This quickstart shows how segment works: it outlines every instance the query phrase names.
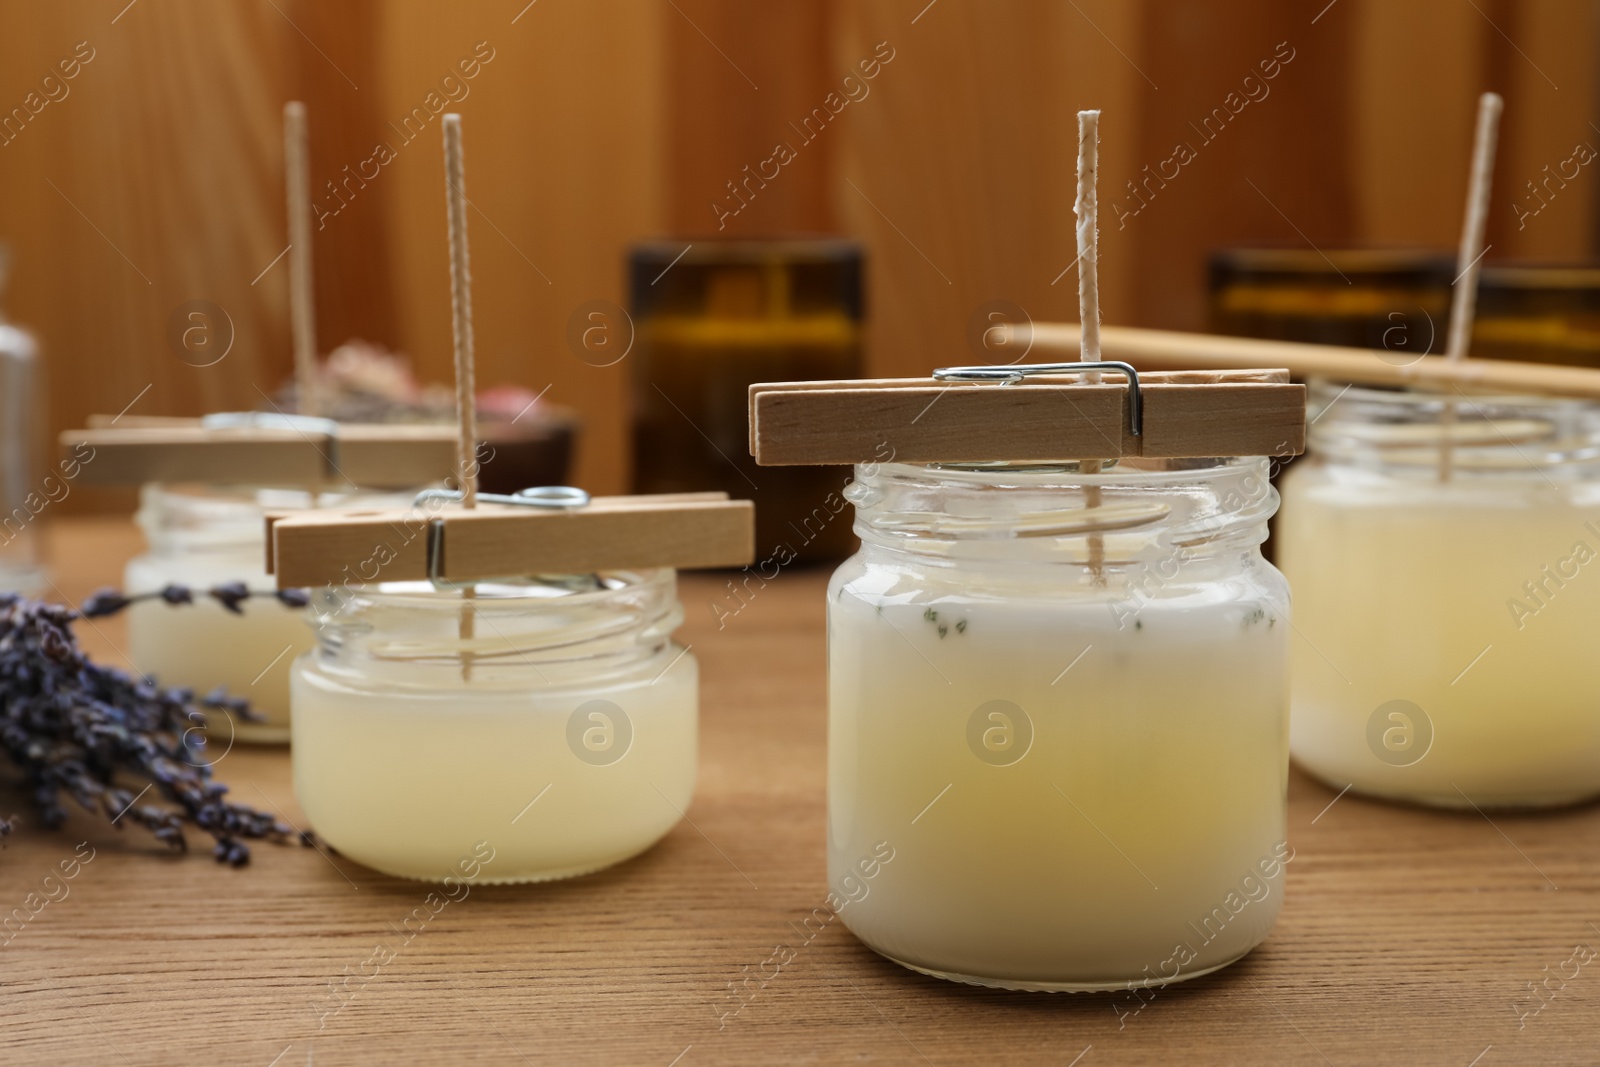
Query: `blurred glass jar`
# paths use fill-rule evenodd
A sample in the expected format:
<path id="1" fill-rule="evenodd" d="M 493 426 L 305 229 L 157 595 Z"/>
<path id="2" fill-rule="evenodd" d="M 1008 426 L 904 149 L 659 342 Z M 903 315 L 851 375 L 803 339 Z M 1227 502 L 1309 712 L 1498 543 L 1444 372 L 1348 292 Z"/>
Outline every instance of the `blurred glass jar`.
<path id="1" fill-rule="evenodd" d="M 1471 350 L 1474 357 L 1600 367 L 1600 265 L 1553 267 L 1525 266 L 1485 266 L 1481 272 Z"/>
<path id="2" fill-rule="evenodd" d="M 234 739 L 250 742 L 277 743 L 289 741 L 289 667 L 297 655 L 312 647 L 315 638 L 296 613 L 273 598 L 277 583 L 265 570 L 265 517 L 268 510 L 292 510 L 356 502 L 409 504 L 409 496 L 314 494 L 306 491 L 145 484 L 136 520 L 149 543 L 147 552 L 129 561 L 125 569 L 124 590 L 131 595 L 155 592 L 172 583 L 191 587 L 196 594 L 194 604 L 169 605 L 158 600 L 136 603 L 127 610 L 128 655 L 138 671 L 155 676 L 163 685 L 189 688 L 202 695 L 222 686 L 230 697 L 247 699 L 264 722 L 210 721 L 208 742 L 221 751 Z M 199 594 L 217 584 L 238 581 L 259 595 L 240 604 L 241 614 L 233 614 L 214 599 Z"/>
<path id="3" fill-rule="evenodd" d="M 1317 250 L 1246 248 L 1213 252 L 1209 265 L 1209 328 L 1213 333 L 1387 350 L 1406 362 L 1428 351 L 1443 351 L 1455 260 L 1447 254 L 1408 250 L 1356 249 Z"/>
<path id="4" fill-rule="evenodd" d="M 0 592 L 37 593 L 46 580 L 38 565 L 37 517 L 55 496 L 48 483 L 36 483 L 33 464 L 35 424 L 34 411 L 41 402 L 38 384 L 36 346 L 32 335 L 0 319 Z M 0 251 L 0 282 L 3 282 L 4 253 Z"/>
<path id="5" fill-rule="evenodd" d="M 1280 560 L 1293 588 L 1297 639 L 1293 646 L 1291 753 L 1301 766 L 1333 787 L 1444 807 L 1530 807 L 1569 803 L 1600 795 L 1600 675 L 1593 669 L 1594 622 L 1600 615 L 1600 574 L 1588 574 L 1600 552 L 1600 403 L 1552 398 L 1480 397 L 1451 401 L 1437 395 L 1313 383 L 1308 456 L 1284 477 Z M 1449 477 L 1441 472 L 1441 442 L 1452 442 Z"/>
<path id="6" fill-rule="evenodd" d="M 748 386 L 763 381 L 851 379 L 861 377 L 862 252 L 854 242 L 825 238 L 763 241 L 653 242 L 636 246 L 631 253 L 631 300 L 636 340 L 632 361 L 634 491 L 642 494 L 721 490 L 736 498 L 757 499 L 757 557 L 806 561 L 842 558 L 855 544 L 841 493 L 849 470 L 823 467 L 757 467 L 749 455 Z"/>

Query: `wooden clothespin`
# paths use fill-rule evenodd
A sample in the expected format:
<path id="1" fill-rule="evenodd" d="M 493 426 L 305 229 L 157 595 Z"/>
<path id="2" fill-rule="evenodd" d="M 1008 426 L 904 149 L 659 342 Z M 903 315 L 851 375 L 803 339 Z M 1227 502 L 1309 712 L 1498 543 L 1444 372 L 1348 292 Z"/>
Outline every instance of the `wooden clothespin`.
<path id="1" fill-rule="evenodd" d="M 276 576 L 279 588 L 418 580 L 460 584 L 463 600 L 461 630 L 464 639 L 473 631 L 472 582 L 480 579 L 665 567 L 681 569 L 748 565 L 754 558 L 754 509 L 749 501 L 731 501 L 722 493 L 593 498 L 581 489 L 560 486 L 524 490 L 512 496 L 488 495 L 477 490 L 473 402 L 474 357 L 464 164 L 460 116 L 449 113 L 442 118 L 449 231 L 458 418 L 455 478 L 462 489 L 423 491 L 408 510 L 327 510 L 268 518 L 268 571 Z M 463 679 L 470 677 L 471 661 L 463 658 Z"/>
<path id="2" fill-rule="evenodd" d="M 460 582 L 507 576 L 668 567 L 683 569 L 745 566 L 754 560 L 754 508 L 750 501 L 731 501 L 723 493 L 606 497 L 590 498 L 579 489 L 555 487 L 523 491 L 514 498 L 478 493 L 476 509 L 459 508 L 460 494 L 441 490 L 421 494 L 412 508 L 383 511 L 326 509 L 270 519 L 268 571 L 275 574 L 279 588 L 413 580 Z"/>
<path id="3" fill-rule="evenodd" d="M 250 412 L 217 414 L 198 419 L 130 420 L 91 416 L 89 429 L 63 431 L 57 439 L 64 455 L 77 450 L 82 484 L 133 485 L 149 482 L 169 482 L 269 486 L 353 486 L 378 489 L 416 487 L 445 479 L 455 467 L 455 428 L 448 426 L 350 425 L 312 417 Z M 80 448 L 87 444 L 93 458 L 85 462 Z"/>
<path id="4" fill-rule="evenodd" d="M 893 460 L 912 463 L 1288 455 L 1304 451 L 1305 390 L 1280 369 L 1140 373 L 1124 362 L 1104 362 L 943 368 L 930 378 L 757 384 L 750 386 L 751 453 L 760 465 L 851 464 Z M 1081 379 L 1091 373 L 1112 374 L 1123 380 L 1088 384 Z"/>

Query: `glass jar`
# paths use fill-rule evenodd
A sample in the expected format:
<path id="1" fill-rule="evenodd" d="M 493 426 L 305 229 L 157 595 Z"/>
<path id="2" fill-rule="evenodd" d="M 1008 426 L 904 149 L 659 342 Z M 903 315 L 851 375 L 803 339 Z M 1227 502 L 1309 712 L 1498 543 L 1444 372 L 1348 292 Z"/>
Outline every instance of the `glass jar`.
<path id="1" fill-rule="evenodd" d="M 1295 592 L 1298 639 L 1294 642 L 1292 752 L 1299 765 L 1334 787 L 1444 807 L 1530 807 L 1574 802 L 1600 794 L 1600 677 L 1593 669 L 1594 622 L 1600 615 L 1600 574 L 1585 573 L 1600 549 L 1600 405 L 1588 401 L 1515 397 L 1454 397 L 1314 383 L 1308 455 L 1285 479 L 1280 555 Z M 1441 443 L 1451 441 L 1448 475 L 1441 468 Z"/>
<path id="2" fill-rule="evenodd" d="M 476 583 L 473 600 L 422 581 L 314 591 L 310 614 L 318 626 L 319 644 L 293 666 L 293 760 L 295 794 L 316 832 L 346 856 L 389 875 L 440 882 L 485 843 L 494 855 L 476 882 L 532 882 L 575 876 L 620 862 L 649 848 L 676 824 L 689 804 L 696 776 L 698 673 L 695 658 L 671 639 L 683 616 L 671 569 L 540 580 L 520 579 Z"/>
<path id="3" fill-rule="evenodd" d="M 979 985 L 1046 991 L 1120 990 L 1193 978 L 1238 959 L 1265 938 L 1281 904 L 1286 845 L 1288 596 L 1285 581 L 1259 552 L 1276 499 L 1264 458 L 1119 464 L 1090 475 L 1076 466 L 860 466 L 848 491 L 862 548 L 836 572 L 829 589 L 829 871 L 832 903 L 849 929 L 876 952 L 923 973 Z"/>
<path id="4" fill-rule="evenodd" d="M 1600 266 L 1546 266 L 1506 265 L 1485 267 L 1480 275 L 1471 350 L 1474 357 L 1600 367 Z"/>
<path id="5" fill-rule="evenodd" d="M 66 499 L 79 466 L 75 461 L 51 472 L 40 482 L 33 467 L 35 414 L 42 402 L 37 390 L 37 349 L 31 334 L 0 320 L 0 591 L 37 595 L 47 582 L 38 564 L 37 518 L 51 503 Z M 0 247 L 0 287 L 4 284 L 6 251 Z"/>
<path id="6" fill-rule="evenodd" d="M 1209 261 L 1209 314 L 1212 333 L 1378 349 L 1386 359 L 1407 363 L 1428 350 L 1442 351 L 1455 265 L 1448 254 L 1402 249 L 1339 249 L 1241 248 L 1214 252 Z"/>
<path id="7" fill-rule="evenodd" d="M 230 696 L 245 698 L 264 721 L 246 722 L 229 717 L 208 721 L 208 742 L 214 751 L 224 751 L 233 739 L 259 743 L 280 743 L 289 740 L 289 668 L 295 657 L 315 643 L 298 614 L 275 599 L 276 581 L 265 572 L 265 516 L 268 511 L 357 503 L 409 503 L 410 497 L 391 494 L 354 495 L 293 490 L 148 484 L 142 488 L 136 520 L 147 539 L 148 551 L 126 564 L 123 590 L 130 594 L 151 593 L 173 583 L 191 587 L 196 595 L 193 605 L 169 605 L 158 600 L 136 603 L 127 610 L 129 656 L 137 670 L 155 676 L 163 685 L 187 687 L 202 695 L 222 686 Z M 210 587 L 237 580 L 259 595 L 243 602 L 237 615 L 202 593 Z"/>

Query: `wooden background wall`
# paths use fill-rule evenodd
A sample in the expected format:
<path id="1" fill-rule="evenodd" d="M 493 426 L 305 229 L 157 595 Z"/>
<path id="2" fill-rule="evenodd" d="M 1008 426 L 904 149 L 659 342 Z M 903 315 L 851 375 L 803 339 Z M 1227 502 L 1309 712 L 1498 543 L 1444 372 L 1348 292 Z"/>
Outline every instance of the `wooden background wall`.
<path id="1" fill-rule="evenodd" d="M 481 382 L 517 381 L 580 410 L 587 422 L 576 477 L 592 490 L 625 486 L 625 363 L 594 369 L 566 349 L 566 317 L 591 298 L 625 303 L 623 249 L 637 237 L 714 233 L 724 184 L 761 158 L 882 42 L 894 53 L 874 80 L 723 232 L 743 236 L 822 230 L 854 234 L 869 249 L 870 371 L 906 375 L 963 358 L 968 320 L 986 301 L 1011 300 L 1037 318 L 1075 318 L 1071 180 L 1077 108 L 1103 107 L 1102 202 L 1132 204 L 1124 185 L 1189 142 L 1197 155 L 1134 216 L 1104 225 L 1102 278 L 1108 320 L 1179 328 L 1201 325 L 1206 251 L 1231 243 L 1453 245 L 1460 218 L 1475 93 L 1493 87 L 1507 98 L 1489 258 L 1568 260 L 1593 256 L 1600 227 L 1600 174 L 1588 167 L 1519 230 L 1511 199 L 1581 142 L 1600 146 L 1596 0 L 772 0 L 758 5 L 731 0 L 215 0 L 94 0 L 54 5 L 0 1 L 0 112 L 18 105 L 82 41 L 95 56 L 0 152 L 0 235 L 16 253 L 7 312 L 38 332 L 48 357 L 47 431 L 80 424 L 90 412 L 181 414 L 255 405 L 288 374 L 287 279 L 280 139 L 281 103 L 305 98 L 313 127 L 313 186 L 319 190 L 387 142 L 397 153 L 316 235 L 318 319 L 324 349 L 358 336 L 410 353 L 424 378 L 445 378 L 451 351 L 438 121 L 408 144 L 395 127 L 475 47 L 493 50 L 457 107 L 465 116 Z M 177 358 L 169 335 L 175 309 L 197 299 L 225 308 L 235 339 L 225 360 L 202 369 Z M 1248 105 L 1209 143 L 1194 128 L 1265 59 L 1292 51 L 1264 98 Z"/>

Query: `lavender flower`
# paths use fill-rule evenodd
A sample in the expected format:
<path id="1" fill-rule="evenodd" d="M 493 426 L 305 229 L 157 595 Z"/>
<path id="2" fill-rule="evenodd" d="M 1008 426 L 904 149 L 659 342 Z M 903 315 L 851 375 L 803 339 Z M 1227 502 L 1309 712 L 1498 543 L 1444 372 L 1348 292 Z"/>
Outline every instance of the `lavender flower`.
<path id="1" fill-rule="evenodd" d="M 115 614 L 137 602 L 159 599 L 172 606 L 191 605 L 196 602 L 196 592 L 186 585 L 169 584 L 159 590 L 142 594 L 128 595 L 111 588 L 98 590 L 85 600 L 78 610 L 83 618 L 97 618 Z M 272 596 L 287 608 L 303 608 L 309 604 L 309 596 L 306 590 L 300 589 L 279 590 L 274 593 L 261 593 L 250 590 L 243 582 L 234 581 L 217 585 L 198 594 L 214 599 L 232 614 L 243 614 L 242 603 L 253 597 Z"/>
<path id="2" fill-rule="evenodd" d="M 217 861 L 240 867 L 251 855 L 243 839 L 287 839 L 292 828 L 268 814 L 224 800 L 228 787 L 211 779 L 211 769 L 202 758 L 204 741 L 192 731 L 202 709 L 223 710 L 245 719 L 257 718 L 246 701 L 218 691 L 198 699 L 189 690 L 160 687 L 152 678 L 137 678 L 94 663 L 78 648 L 71 622 L 114 613 L 138 600 L 158 597 L 173 605 L 194 602 L 186 587 L 170 586 L 159 593 L 128 598 L 111 589 L 94 594 L 80 610 L 0 593 L 0 749 L 23 773 L 39 822 L 51 828 L 66 820 L 68 801 L 117 823 L 135 822 L 174 850 L 185 851 L 184 823 L 204 831 L 214 838 Z M 234 612 L 250 594 L 240 583 L 227 583 L 206 593 Z M 13 830 L 9 820 L 0 819 L 0 838 Z"/>

